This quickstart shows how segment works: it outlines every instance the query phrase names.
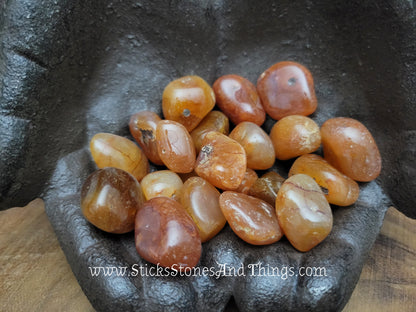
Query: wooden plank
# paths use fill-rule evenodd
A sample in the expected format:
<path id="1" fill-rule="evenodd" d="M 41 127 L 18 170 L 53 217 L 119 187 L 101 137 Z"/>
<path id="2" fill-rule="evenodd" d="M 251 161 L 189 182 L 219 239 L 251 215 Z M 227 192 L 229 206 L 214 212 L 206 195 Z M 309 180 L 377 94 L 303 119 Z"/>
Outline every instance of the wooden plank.
<path id="1" fill-rule="evenodd" d="M 65 258 L 44 210 L 43 200 L 37 199 L 24 208 L 14 208 L 0 212 L 0 311 L 94 311 L 77 282 Z M 416 304 L 416 220 L 409 219 L 392 207 L 387 212 L 384 224 L 377 240 L 364 267 L 358 284 L 344 312 L 361 311 L 365 312 L 382 311 L 413 311 Z"/>

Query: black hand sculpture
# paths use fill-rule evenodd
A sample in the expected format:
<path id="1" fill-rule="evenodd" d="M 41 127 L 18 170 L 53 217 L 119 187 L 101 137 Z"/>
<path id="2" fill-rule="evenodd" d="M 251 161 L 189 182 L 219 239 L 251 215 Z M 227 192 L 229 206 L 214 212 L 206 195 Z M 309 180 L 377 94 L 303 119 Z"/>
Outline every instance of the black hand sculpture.
<path id="1" fill-rule="evenodd" d="M 47 213 L 74 273 L 94 307 L 102 311 L 223 311 L 232 296 L 240 311 L 340 311 L 347 301 L 359 277 L 363 263 L 377 235 L 387 208 L 392 203 L 409 216 L 416 217 L 415 203 L 416 101 L 416 19 L 412 1 L 398 0 L 368 1 L 364 0 L 284 1 L 114 1 L 66 0 L 54 1 L 10 0 L 1 3 L 1 25 L 0 170 L 0 208 L 22 205 L 39 195 L 45 199 Z M 375 181 L 361 185 L 361 195 L 355 206 L 344 208 L 334 207 L 334 229 L 326 241 L 307 253 L 297 252 L 284 240 L 266 247 L 251 246 L 241 241 L 227 227 L 214 239 L 204 244 L 200 267 L 219 268 L 223 265 L 244 269 L 245 276 L 228 276 L 156 277 L 132 274 L 139 266 L 151 268 L 135 251 L 133 235 L 109 235 L 93 227 L 83 218 L 79 208 L 79 190 L 86 177 L 95 169 L 88 150 L 88 141 L 96 132 L 107 132 L 128 136 L 127 124 L 131 114 L 146 109 L 161 113 L 160 102 L 163 89 L 170 80 L 189 74 L 198 74 L 211 83 L 222 74 L 238 73 L 255 83 L 259 74 L 274 63 L 285 60 L 297 61 L 307 66 L 314 76 L 319 108 L 312 117 L 320 124 L 329 117 L 343 116 L 355 118 L 365 124 L 373 134 L 383 157 L 382 175 Z M 256 275 L 252 265 L 259 263 L 265 266 L 282 268 L 325 267 L 325 276 Z M 126 267 L 131 276 L 92 276 L 92 266 Z M 289 163 L 284 163 L 274 169 L 284 174 Z M 274 121 L 268 119 L 264 128 L 269 131 Z"/>

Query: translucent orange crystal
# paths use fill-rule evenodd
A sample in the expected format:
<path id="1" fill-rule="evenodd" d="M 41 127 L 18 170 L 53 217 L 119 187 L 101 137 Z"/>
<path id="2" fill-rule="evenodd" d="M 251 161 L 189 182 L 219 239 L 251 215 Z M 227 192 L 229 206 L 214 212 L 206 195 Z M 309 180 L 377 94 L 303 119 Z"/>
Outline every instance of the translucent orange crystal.
<path id="1" fill-rule="evenodd" d="M 238 188 L 243 180 L 247 167 L 246 155 L 243 147 L 236 141 L 218 132 L 208 132 L 203 141 L 203 146 L 199 154 L 196 162 L 195 171 L 198 175 L 217 187 L 223 189 L 234 189 Z"/>
<path id="2" fill-rule="evenodd" d="M 381 156 L 379 150 L 373 137 L 367 128 L 357 120 L 349 118 L 339 117 L 327 120 L 321 127 L 322 142 L 324 154 L 324 158 L 337 169 L 354 180 L 358 181 L 367 182 L 373 180 L 378 177 L 381 171 Z"/>
<path id="3" fill-rule="evenodd" d="M 311 176 L 321 187 L 329 203 L 341 206 L 348 206 L 353 204 L 358 198 L 360 190 L 358 185 L 355 181 L 341 173 L 321 157 L 313 154 L 309 154 L 298 157 L 293 164 L 289 172 L 289 176 L 302 173 Z"/>
<path id="4" fill-rule="evenodd" d="M 134 177 L 125 171 L 115 168 L 108 167 L 94 172 L 87 178 L 82 187 L 81 194 L 81 209 L 86 219 L 94 225 L 104 231 L 118 234 L 130 232 L 134 229 L 135 219 L 136 212 L 142 207 L 144 200 L 140 185 Z"/>
<path id="5" fill-rule="evenodd" d="M 184 125 L 190 133 L 213 108 L 215 104 L 215 95 L 212 89 L 205 80 L 198 76 L 185 76 L 169 83 L 164 90 L 162 98 L 162 108 L 165 119 L 176 121 Z"/>
<path id="6" fill-rule="evenodd" d="M 237 75 L 225 75 L 216 80 L 213 85 L 218 107 L 229 117 L 232 122 L 236 125 L 244 121 L 249 121 L 261 126 L 265 120 L 265 112 L 258 95 L 256 88 L 249 80 Z"/>
<path id="7" fill-rule="evenodd" d="M 140 256 L 151 263 L 174 269 L 178 271 L 184 271 L 188 268 L 195 267 L 199 261 L 201 254 L 202 247 L 198 229 L 193 221 L 181 204 L 171 198 L 163 197 L 155 197 L 145 203 L 141 209 L 136 213 L 135 232 L 135 240 L 136 248 Z"/>
<path id="8" fill-rule="evenodd" d="M 275 212 L 274 207 L 259 199 L 245 194 L 229 191 L 224 191 L 220 197 L 220 206 L 223 213 L 233 231 L 242 239 L 247 242 L 254 245 L 265 245 L 273 243 L 279 240 L 283 234 L 280 228 Z"/>
<path id="9" fill-rule="evenodd" d="M 180 202 L 187 211 L 194 221 L 198 228 L 202 243 L 203 242 L 208 241 L 218 233 L 224 226 L 226 222 L 225 218 L 223 215 L 219 206 L 219 200 L 220 192 L 208 182 L 202 178 L 198 177 L 191 177 L 184 183 L 180 198 Z"/>
<path id="10" fill-rule="evenodd" d="M 257 82 L 257 90 L 265 110 L 273 119 L 279 120 L 285 116 L 294 115 L 302 115 L 306 116 L 311 114 L 317 109 L 317 101 L 314 88 L 313 78 L 308 69 L 299 63 L 286 61 L 275 64 L 261 74 Z"/>
<path id="11" fill-rule="evenodd" d="M 307 117 L 298 115 L 293 115 L 282 118 L 274 125 L 270 133 L 270 137 L 273 143 L 276 157 L 281 160 L 286 160 L 305 154 L 311 153 L 317 150 L 320 146 L 321 142 L 321 138 L 319 126 L 311 119 Z"/>
<path id="12" fill-rule="evenodd" d="M 320 187 L 310 176 L 302 174 L 298 174 L 290 177 L 282 184 L 277 196 L 275 205 L 279 223 L 285 235 L 293 246 L 298 250 L 304 252 L 308 251 L 317 245 L 325 239 L 331 231 L 333 222 L 333 218 L 331 209 Z"/>
<path id="13" fill-rule="evenodd" d="M 132 174 L 139 182 L 149 171 L 149 164 L 147 158 L 142 150 L 133 142 L 123 137 L 108 133 L 98 133 L 90 140 L 90 150 L 93 158 L 98 168 L 113 167 L 124 170 Z"/>
<path id="14" fill-rule="evenodd" d="M 169 120 L 162 120 L 157 124 L 156 133 L 157 148 L 158 150 L 159 156 L 165 165 L 171 170 L 178 173 L 190 173 L 194 168 L 196 157 L 195 148 L 191 136 L 183 125 L 177 122 Z"/>
<path id="15" fill-rule="evenodd" d="M 264 170 L 272 167 L 275 161 L 275 153 L 272 141 L 265 131 L 257 125 L 251 122 L 242 122 L 236 126 L 230 134 L 229 137 L 235 140 L 241 144 L 246 152 L 247 160 L 247 167 L 256 170 Z"/>

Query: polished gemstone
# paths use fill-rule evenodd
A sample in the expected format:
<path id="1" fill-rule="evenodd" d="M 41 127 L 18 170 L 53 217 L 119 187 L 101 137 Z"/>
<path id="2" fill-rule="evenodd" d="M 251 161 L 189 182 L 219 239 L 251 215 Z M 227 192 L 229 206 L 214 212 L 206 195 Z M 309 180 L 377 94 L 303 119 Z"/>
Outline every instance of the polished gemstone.
<path id="1" fill-rule="evenodd" d="M 198 228 L 201 239 L 202 242 L 206 242 L 216 235 L 225 225 L 226 221 L 219 206 L 219 200 L 220 192 L 212 185 L 201 177 L 191 177 L 184 183 L 180 198 L 180 202 L 187 211 L 194 221 Z"/>
<path id="2" fill-rule="evenodd" d="M 124 170 L 130 173 L 139 181 L 149 172 L 149 165 L 148 160 L 143 151 L 133 142 L 123 137 L 108 133 L 98 133 L 90 140 L 90 150 L 93 158 L 98 168 L 113 167 Z"/>
<path id="3" fill-rule="evenodd" d="M 272 141 L 267 133 L 257 125 L 251 122 L 241 122 L 233 129 L 229 136 L 231 138 L 235 140 L 241 144 L 246 152 L 247 160 L 247 167 L 256 170 L 264 170 L 272 167 L 275 161 L 275 153 Z"/>
<path id="4" fill-rule="evenodd" d="M 226 75 L 219 78 L 214 82 L 213 87 L 218 107 L 229 117 L 232 122 L 236 125 L 244 121 L 249 121 L 261 126 L 265 120 L 265 112 L 259 97 L 255 86 L 248 80 L 240 76 L 231 74 L 232 75 Z"/>
<path id="5" fill-rule="evenodd" d="M 164 164 L 171 170 L 178 173 L 187 173 L 192 171 L 195 165 L 196 155 L 194 144 L 189 133 L 183 125 L 177 122 L 169 120 L 162 120 L 157 124 L 156 133 L 157 148 L 160 157 Z"/>
<path id="6" fill-rule="evenodd" d="M 308 69 L 299 63 L 286 61 L 275 64 L 261 74 L 257 82 L 257 90 L 265 110 L 273 119 L 279 120 L 285 116 L 294 115 L 302 115 L 307 116 L 313 113 L 317 107 L 317 101 L 314 88 L 313 78 Z"/>
<path id="7" fill-rule="evenodd" d="M 169 83 L 164 90 L 162 98 L 162 108 L 165 119 L 176 121 L 184 125 L 190 133 L 213 108 L 215 104 L 215 95 L 212 89 L 205 80 L 198 76 L 185 76 Z"/>
<path id="8" fill-rule="evenodd" d="M 172 171 L 168 170 L 161 170 L 150 173 L 143 178 L 141 182 L 141 185 L 145 199 L 148 200 L 155 197 L 161 197 L 159 196 L 169 197 L 174 199 L 178 199 L 179 194 L 183 185 L 183 183 L 179 175 Z"/>
<path id="9" fill-rule="evenodd" d="M 164 197 L 156 197 L 144 203 L 143 207 L 136 213 L 135 232 L 135 242 L 137 251 L 141 257 L 150 262 L 179 271 L 184 271 L 188 268 L 194 267 L 198 264 L 201 254 L 202 247 L 198 230 L 194 222 L 180 203 L 170 198 Z"/>
<path id="10" fill-rule="evenodd" d="M 136 211 L 142 207 L 144 200 L 141 188 L 139 182 L 130 174 L 123 170 L 115 168 L 108 167 L 94 172 L 87 178 L 82 187 L 81 192 L 81 206 L 82 212 L 86 219 L 101 230 L 112 233 L 120 234 L 129 232 L 134 229 Z"/>
<path id="11" fill-rule="evenodd" d="M 202 147 L 202 143 L 203 139 L 208 132 L 212 131 L 216 131 L 226 135 L 230 134 L 229 133 L 229 120 L 226 115 L 219 111 L 211 111 L 200 123 L 191 133 L 191 136 L 193 140 L 197 153 L 199 153 Z"/>
<path id="12" fill-rule="evenodd" d="M 283 183 L 278 193 L 275 205 L 279 223 L 285 235 L 293 246 L 298 250 L 304 252 L 308 251 L 320 243 L 328 236 L 332 229 L 333 219 L 331 208 L 318 184 L 310 176 L 302 174 L 298 174 L 290 177 Z"/>
<path id="13" fill-rule="evenodd" d="M 329 203 L 341 206 L 348 206 L 353 204 L 358 198 L 360 190 L 358 184 L 353 180 L 340 172 L 332 166 L 320 156 L 313 154 L 306 154 L 296 159 L 289 172 L 289 176 L 302 173 L 311 176 L 316 181 L 323 191 Z"/>
<path id="14" fill-rule="evenodd" d="M 203 141 L 203 146 L 199 154 L 196 162 L 195 171 L 198 175 L 220 189 L 235 189 L 239 187 L 245 175 L 247 167 L 246 155 L 243 147 L 236 141 L 218 132 L 208 132 Z"/>
<path id="15" fill-rule="evenodd" d="M 151 162 L 157 165 L 163 165 L 163 163 L 159 156 L 157 149 L 156 138 L 156 125 L 161 119 L 157 114 L 151 111 L 141 111 L 131 116 L 129 124 L 130 133 L 131 133 L 133 137 L 140 146 L 147 157 Z"/>
<path id="16" fill-rule="evenodd" d="M 305 154 L 311 153 L 317 150 L 320 146 L 321 142 L 321 138 L 319 126 L 311 119 L 307 117 L 298 115 L 293 115 L 282 118 L 274 125 L 270 133 L 270 137 L 273 143 L 276 157 L 281 160 L 286 160 Z"/>
<path id="17" fill-rule="evenodd" d="M 241 193 L 230 191 L 224 191 L 220 197 L 220 207 L 227 221 L 234 232 L 242 239 L 248 243 L 255 245 L 265 245 L 273 243 L 279 240 L 283 234 L 280 228 L 276 215 L 274 207 L 267 203 L 257 198 Z"/>
<path id="18" fill-rule="evenodd" d="M 322 142 L 324 154 L 324 158 L 337 169 L 354 180 L 363 182 L 367 182 L 373 180 L 378 177 L 381 171 L 381 156 L 375 140 L 367 128 L 361 123 L 354 119 L 342 117 L 328 119 L 321 127 Z"/>

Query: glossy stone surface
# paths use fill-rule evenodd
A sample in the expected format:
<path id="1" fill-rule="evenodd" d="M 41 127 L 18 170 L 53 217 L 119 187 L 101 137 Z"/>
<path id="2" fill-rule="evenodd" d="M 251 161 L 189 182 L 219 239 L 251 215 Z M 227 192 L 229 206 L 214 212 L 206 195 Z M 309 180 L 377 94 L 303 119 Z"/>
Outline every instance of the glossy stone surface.
<path id="1" fill-rule="evenodd" d="M 215 95 L 212 89 L 205 80 L 198 76 L 184 76 L 169 83 L 163 91 L 162 104 L 162 108 L 165 119 L 176 121 L 184 125 L 190 133 L 213 108 L 215 104 Z"/>
<path id="2" fill-rule="evenodd" d="M 298 115 L 293 115 L 282 118 L 274 125 L 270 133 L 270 137 L 274 147 L 276 158 L 283 160 L 290 159 L 305 154 L 311 153 L 315 151 L 320 147 L 321 141 L 321 136 L 319 126 L 311 119 L 307 117 Z"/>
<path id="3" fill-rule="evenodd" d="M 177 201 L 166 197 L 156 197 L 144 203 L 143 207 L 136 213 L 135 232 L 135 243 L 137 251 L 142 258 L 149 262 L 180 271 L 185 271 L 186 268 L 194 267 L 198 264 L 201 254 L 202 247 L 197 227 L 185 210 Z"/>
<path id="4" fill-rule="evenodd" d="M 198 175 L 217 187 L 223 189 L 235 189 L 240 186 L 246 172 L 247 166 L 246 155 L 243 147 L 236 141 L 218 132 L 208 132 L 203 141 L 203 146 L 199 154 L 196 162 L 195 171 Z"/>
<path id="5" fill-rule="evenodd" d="M 129 122 L 129 126 L 130 132 L 145 154 L 149 160 L 153 163 L 157 165 L 164 165 L 158 154 L 156 140 L 156 125 L 161 119 L 157 114 L 151 111 L 142 111 L 132 115 Z"/>
<path id="6" fill-rule="evenodd" d="M 81 210 L 86 219 L 95 226 L 104 231 L 112 233 L 121 234 L 129 232 L 134 229 L 135 219 L 136 212 L 143 206 L 144 199 L 140 185 L 134 177 L 125 171 L 120 169 L 107 167 L 109 168 L 100 169 L 90 174 L 83 184 L 81 191 Z"/>
<path id="7" fill-rule="evenodd" d="M 312 154 L 307 154 L 296 159 L 289 172 L 289 176 L 297 174 L 305 174 L 311 176 L 316 181 L 323 191 L 329 203 L 340 206 L 348 206 L 353 204 L 358 198 L 360 192 L 358 184 L 353 180 L 340 172 L 318 155 Z"/>
<path id="8" fill-rule="evenodd" d="M 148 160 L 143 151 L 133 142 L 123 137 L 108 133 L 99 133 L 94 135 L 90 142 L 90 152 L 98 168 L 113 167 L 124 170 L 130 173 L 139 181 L 149 172 L 149 165 Z"/>
<path id="9" fill-rule="evenodd" d="M 160 170 L 148 174 L 141 180 L 141 185 L 145 199 L 148 200 L 155 197 L 167 197 L 175 199 L 178 199 L 179 194 L 183 185 L 183 183 L 179 175 L 172 171 L 168 170 Z"/>
<path id="10" fill-rule="evenodd" d="M 271 171 L 266 173 L 255 181 L 248 191 L 248 194 L 263 200 L 267 202 L 273 206 L 275 205 L 275 201 L 279 190 L 285 179 L 280 175 L 273 171 Z"/>
<path id="11" fill-rule="evenodd" d="M 156 133 L 157 148 L 160 157 L 164 164 L 171 170 L 178 173 L 186 173 L 190 172 L 194 169 L 196 154 L 194 145 L 191 136 L 183 125 L 177 122 L 169 120 L 162 120 L 157 124 Z"/>
<path id="12" fill-rule="evenodd" d="M 257 125 L 251 122 L 241 122 L 233 129 L 229 136 L 231 138 L 235 140 L 241 144 L 246 152 L 247 160 L 247 167 L 256 170 L 263 170 L 271 168 L 275 161 L 275 153 L 272 141 L 267 133 Z"/>
<path id="13" fill-rule="evenodd" d="M 184 184 L 181 193 L 180 202 L 192 218 L 198 228 L 200 236 L 202 242 L 206 242 L 216 235 L 224 226 L 226 222 L 225 218 L 219 206 L 219 200 L 220 192 L 211 184 L 202 178 L 198 177 L 190 177 Z"/>
<path id="14" fill-rule="evenodd" d="M 218 107 L 229 117 L 232 122 L 236 125 L 244 121 L 252 122 L 260 126 L 265 122 L 265 112 L 259 97 L 255 86 L 247 79 L 238 75 L 229 74 L 220 77 L 213 83 L 213 89 L 215 94 Z"/>
<path id="15" fill-rule="evenodd" d="M 367 128 L 360 122 L 352 118 L 338 117 L 327 120 L 322 126 L 321 129 L 322 142 L 324 154 L 324 158 L 333 166 L 346 175 L 356 181 L 367 182 L 373 180 L 378 177 L 381 171 L 382 159 L 378 147 L 373 137 Z"/>
<path id="16" fill-rule="evenodd" d="M 194 143 L 197 153 L 199 153 L 202 147 L 202 143 L 203 139 L 208 132 L 212 131 L 216 131 L 226 135 L 230 134 L 229 133 L 229 120 L 227 116 L 223 113 L 219 111 L 210 111 L 207 115 L 191 133 L 190 133 Z"/>
<path id="17" fill-rule="evenodd" d="M 307 116 L 313 113 L 317 107 L 317 101 L 315 93 L 313 78 L 311 74 L 307 68 L 300 64 L 295 62 L 287 61 L 276 63 L 261 74 L 257 82 L 257 90 L 265 110 L 273 119 L 279 120 L 285 116 L 294 115 L 302 115 Z"/>
<path id="18" fill-rule="evenodd" d="M 220 197 L 220 207 L 227 221 L 235 234 L 248 243 L 255 245 L 264 245 L 271 244 L 279 240 L 283 235 L 278 222 L 275 211 L 273 206 L 257 198 L 245 194 L 229 191 L 224 191 Z"/>
<path id="19" fill-rule="evenodd" d="M 285 235 L 293 246 L 298 250 L 304 252 L 308 251 L 323 241 L 328 236 L 331 231 L 333 223 L 333 218 L 331 209 L 320 187 L 310 176 L 302 174 L 298 174 L 290 177 L 285 181 L 279 190 L 275 205 L 279 223 Z"/>

